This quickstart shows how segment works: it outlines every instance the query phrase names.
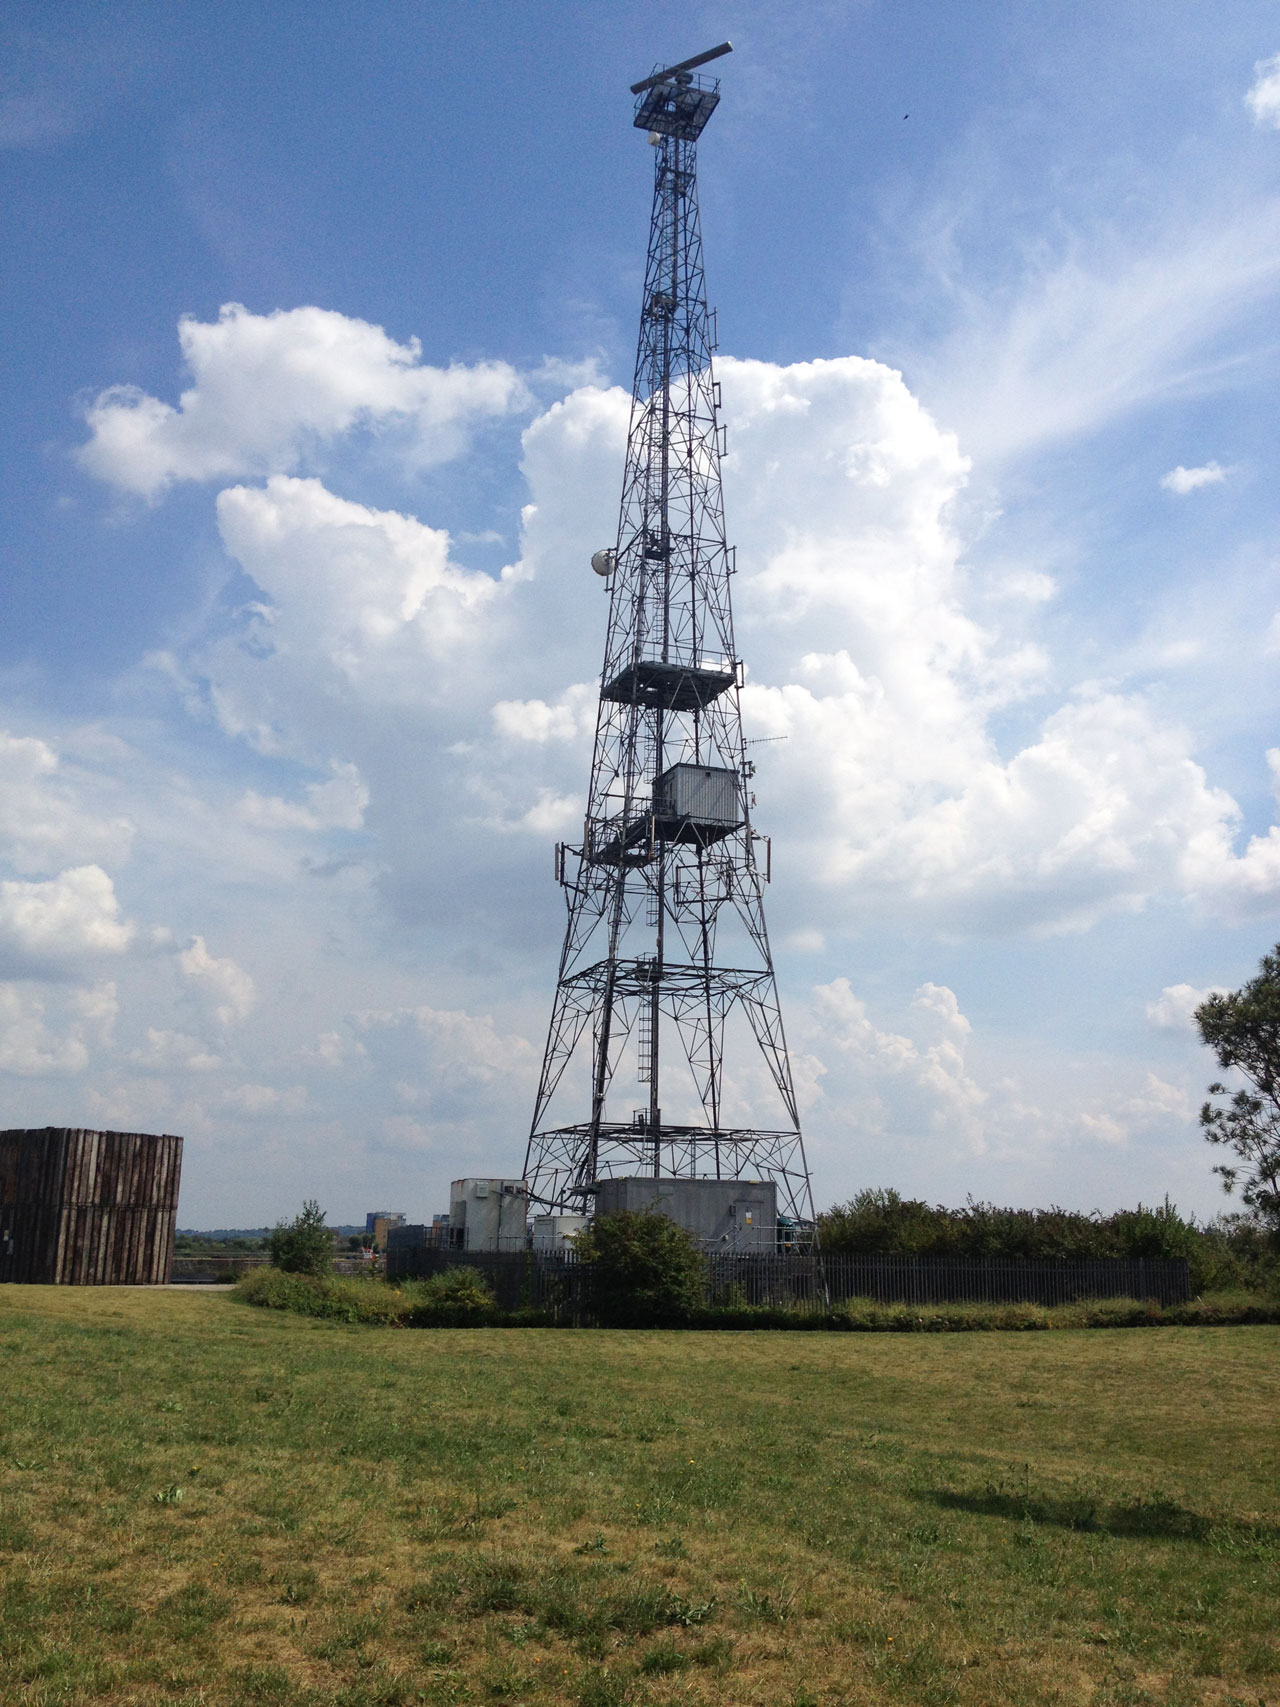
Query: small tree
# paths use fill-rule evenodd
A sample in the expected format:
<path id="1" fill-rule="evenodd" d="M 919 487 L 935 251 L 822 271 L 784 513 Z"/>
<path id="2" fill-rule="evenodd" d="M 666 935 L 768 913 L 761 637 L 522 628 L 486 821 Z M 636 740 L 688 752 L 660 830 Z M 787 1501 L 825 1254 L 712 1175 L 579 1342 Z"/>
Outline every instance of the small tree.
<path id="1" fill-rule="evenodd" d="M 641 1327 L 678 1325 L 702 1302 L 706 1272 L 705 1254 L 697 1237 L 662 1213 L 626 1211 L 596 1217 L 575 1241 L 580 1260 L 590 1266 L 592 1304 L 599 1319 L 607 1325 Z"/>
<path id="2" fill-rule="evenodd" d="M 272 1265 L 286 1272 L 316 1275 L 331 1273 L 333 1256 L 333 1236 L 325 1224 L 325 1217 L 316 1200 L 306 1200 L 300 1214 L 290 1222 L 280 1220 L 269 1234 L 268 1243 Z"/>
<path id="3" fill-rule="evenodd" d="M 1262 958 L 1259 974 L 1239 991 L 1211 995 L 1196 1010 L 1195 1017 L 1201 1040 L 1213 1050 L 1221 1067 L 1238 1071 L 1247 1082 L 1235 1091 L 1218 1081 L 1209 1086 L 1210 1096 L 1225 1099 L 1221 1102 L 1205 1101 L 1199 1118 L 1207 1141 L 1233 1151 L 1238 1162 L 1217 1164 L 1215 1170 L 1229 1193 L 1238 1189 L 1242 1201 L 1276 1233 L 1280 1235 L 1280 947 Z"/>

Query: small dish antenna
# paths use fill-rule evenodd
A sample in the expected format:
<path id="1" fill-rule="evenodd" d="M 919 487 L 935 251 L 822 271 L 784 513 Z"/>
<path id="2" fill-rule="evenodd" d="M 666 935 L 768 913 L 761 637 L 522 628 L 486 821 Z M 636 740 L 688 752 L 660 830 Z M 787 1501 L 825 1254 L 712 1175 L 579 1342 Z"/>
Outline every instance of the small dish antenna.
<path id="1" fill-rule="evenodd" d="M 598 576 L 605 577 L 611 575 L 616 565 L 616 551 L 611 548 L 603 548 L 594 553 L 591 558 L 591 567 Z"/>

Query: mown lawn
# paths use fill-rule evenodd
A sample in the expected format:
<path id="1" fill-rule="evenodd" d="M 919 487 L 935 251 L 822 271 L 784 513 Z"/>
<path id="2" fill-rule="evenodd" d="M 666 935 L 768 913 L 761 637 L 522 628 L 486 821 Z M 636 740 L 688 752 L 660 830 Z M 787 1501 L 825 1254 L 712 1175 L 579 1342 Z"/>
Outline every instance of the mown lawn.
<path id="1" fill-rule="evenodd" d="M 252 1310 L 225 1294 L 0 1287 L 0 1701 L 32 1707 L 75 1702 L 365 1704 L 427 1702 L 832 1704 L 839 1703 L 1275 1703 L 1280 1700 L 1280 1328 L 924 1336 L 371 1330 Z"/>

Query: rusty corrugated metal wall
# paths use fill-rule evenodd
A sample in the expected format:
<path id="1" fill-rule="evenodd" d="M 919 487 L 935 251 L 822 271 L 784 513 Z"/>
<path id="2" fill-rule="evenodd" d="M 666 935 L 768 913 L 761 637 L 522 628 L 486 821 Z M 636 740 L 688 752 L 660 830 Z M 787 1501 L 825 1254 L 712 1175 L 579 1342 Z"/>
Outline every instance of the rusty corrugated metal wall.
<path id="1" fill-rule="evenodd" d="M 0 1131 L 0 1282 L 60 1284 L 162 1284 L 170 1279 L 183 1142 L 179 1136 L 47 1128 Z"/>

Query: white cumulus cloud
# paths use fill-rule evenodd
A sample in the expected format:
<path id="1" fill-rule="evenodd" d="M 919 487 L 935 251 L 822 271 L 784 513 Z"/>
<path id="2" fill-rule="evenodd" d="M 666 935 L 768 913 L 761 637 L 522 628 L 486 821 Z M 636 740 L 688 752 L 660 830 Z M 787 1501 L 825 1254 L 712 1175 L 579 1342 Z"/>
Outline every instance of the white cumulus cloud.
<path id="1" fill-rule="evenodd" d="M 443 369 L 422 364 L 419 343 L 398 344 L 379 326 L 313 306 L 259 315 L 229 303 L 212 324 L 185 317 L 178 323 L 182 356 L 193 381 L 175 407 L 130 385 L 116 385 L 99 394 L 85 412 L 91 436 L 78 454 L 82 466 L 97 478 L 152 500 L 177 481 L 198 481 L 293 470 L 319 448 L 358 427 L 400 430 L 412 459 L 424 464 L 452 457 L 462 447 L 469 422 L 504 414 L 526 400 L 525 386 L 513 369 L 499 362 Z"/>
<path id="2" fill-rule="evenodd" d="M 977 1152 L 985 1148 L 982 1111 L 989 1095 L 967 1068 L 966 1047 L 971 1029 L 951 989 L 928 982 L 917 991 L 911 1005 L 917 1018 L 917 1036 L 882 1030 L 870 1018 L 866 1003 L 854 993 L 847 977 L 814 989 L 808 1042 L 818 1055 L 833 1065 L 842 1058 L 867 1100 L 858 1095 L 859 1125 L 875 1126 L 883 1122 L 885 1099 L 891 1096 L 897 1106 L 910 1109 L 917 1120 L 929 1130 L 943 1130 Z"/>
<path id="3" fill-rule="evenodd" d="M 165 1073 L 207 1072 L 219 1066 L 221 1061 L 197 1039 L 184 1033 L 159 1027 L 147 1026 L 145 1034 L 145 1044 L 129 1052 L 129 1060 L 135 1065 L 144 1069 Z"/>
<path id="4" fill-rule="evenodd" d="M 462 649 L 475 638 L 475 621 L 503 585 L 488 575 L 459 568 L 450 559 L 448 534 L 399 512 L 375 509 L 337 497 L 317 479 L 273 476 L 262 489 L 235 485 L 221 493 L 216 507 L 224 544 L 267 595 L 269 604 L 256 612 L 252 650 L 226 648 L 215 693 L 224 725 L 237 730 L 271 725 L 268 703 L 278 700 L 280 683 L 266 684 L 268 674 L 290 677 L 308 697 L 327 683 L 346 698 L 353 692 L 367 700 L 430 699 L 451 670 L 467 668 Z M 271 654 L 276 666 L 271 673 L 255 666 L 263 654 Z"/>
<path id="5" fill-rule="evenodd" d="M 1171 1031 L 1193 1031 L 1195 1010 L 1211 995 L 1222 993 L 1219 987 L 1198 988 L 1184 983 L 1164 987 L 1156 1000 L 1146 1005 L 1146 1018 L 1155 1029 Z"/>
<path id="6" fill-rule="evenodd" d="M 494 727 L 501 735 L 513 741 L 544 743 L 551 741 L 573 741 L 590 735 L 595 725 L 598 684 L 573 684 L 549 704 L 541 699 L 500 701 L 491 708 Z"/>
<path id="7" fill-rule="evenodd" d="M 269 1114 L 295 1114 L 303 1107 L 307 1099 L 306 1089 L 302 1086 L 277 1087 L 258 1083 L 245 1083 L 225 1091 L 221 1100 L 223 1105 L 250 1119 L 262 1117 Z"/>
<path id="8" fill-rule="evenodd" d="M 333 829 L 356 830 L 362 827 L 370 793 L 355 765 L 335 762 L 332 768 L 334 773 L 330 781 L 306 785 L 304 803 L 292 802 L 276 796 L 263 796 L 252 790 L 247 791 L 237 806 L 237 815 L 246 822 L 264 829 L 297 829 L 315 831 Z"/>
<path id="9" fill-rule="evenodd" d="M 0 1071 L 24 1078 L 58 1077 L 82 1073 L 89 1064 L 90 1055 L 80 1027 L 74 1025 L 60 1032 L 47 1023 L 48 1001 L 43 994 L 11 984 L 0 984 Z"/>
<path id="10" fill-rule="evenodd" d="M 1280 53 L 1271 58 L 1255 64 L 1255 78 L 1245 97 L 1245 103 L 1256 125 L 1267 128 L 1280 129 Z"/>
<path id="11" fill-rule="evenodd" d="M 1206 486 L 1224 483 L 1229 471 L 1214 460 L 1204 465 L 1190 468 L 1179 465 L 1162 477 L 1160 481 L 1161 487 L 1178 495 L 1185 495 Z"/>
<path id="12" fill-rule="evenodd" d="M 113 859 L 125 856 L 135 831 L 128 819 L 100 816 L 76 797 L 74 782 L 65 775 L 56 749 L 41 738 L 13 735 L 0 729 L 0 858 L 21 873 L 33 875 L 59 869 L 74 858 Z"/>
<path id="13" fill-rule="evenodd" d="M 53 879 L 45 881 L 0 881 L 0 966 L 8 976 L 60 977 L 81 967 L 86 961 L 123 953 L 133 937 L 133 926 L 122 919 L 111 877 L 96 864 L 70 868 Z"/>
<path id="14" fill-rule="evenodd" d="M 178 960 L 182 973 L 210 994 L 219 1020 L 225 1027 L 245 1018 L 257 1002 L 253 977 L 229 957 L 214 957 L 209 953 L 204 937 L 197 935 L 188 947 L 179 953 Z"/>

